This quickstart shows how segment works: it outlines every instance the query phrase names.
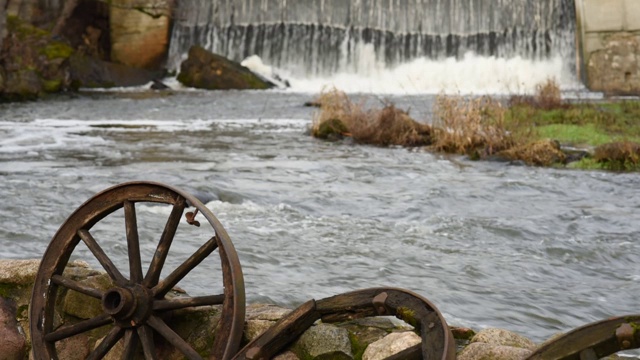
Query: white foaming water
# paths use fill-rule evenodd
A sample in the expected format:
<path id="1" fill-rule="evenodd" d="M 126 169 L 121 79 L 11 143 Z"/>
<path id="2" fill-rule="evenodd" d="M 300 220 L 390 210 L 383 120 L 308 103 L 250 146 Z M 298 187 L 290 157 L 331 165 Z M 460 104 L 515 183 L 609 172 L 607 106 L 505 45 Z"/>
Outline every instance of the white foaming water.
<path id="1" fill-rule="evenodd" d="M 18 127 L 15 122 L 5 121 L 0 121 L 0 132 L 3 136 L 0 140 L 0 154 L 13 154 L 20 153 L 36 156 L 42 151 L 58 149 L 80 149 L 90 146 L 107 145 L 110 141 L 104 133 L 139 132 L 197 132 L 210 130 L 214 127 L 223 128 L 249 128 L 255 132 L 286 132 L 299 131 L 305 127 L 309 120 L 304 119 L 215 119 L 181 120 L 116 119 L 90 120 L 71 119 L 67 120 L 55 119 L 37 119 L 33 121 L 21 123 Z"/>
<path id="2" fill-rule="evenodd" d="M 585 88 L 577 79 L 571 69 L 567 69 L 564 60 L 559 57 L 547 60 L 530 60 L 517 57 L 509 59 L 503 58 L 477 56 L 468 52 L 462 59 L 449 58 L 441 61 L 421 58 L 394 68 L 387 68 L 381 63 L 373 61 L 361 61 L 358 73 L 341 73 L 328 77 L 305 78 L 293 77 L 289 78 L 285 71 L 280 71 L 265 64 L 254 56 L 242 63 L 253 71 L 265 77 L 273 77 L 280 74 L 290 82 L 292 92 L 317 93 L 329 88 L 335 88 L 350 93 L 374 93 L 404 95 L 445 93 L 452 94 L 526 94 L 533 93 L 536 85 L 548 79 L 555 79 L 565 91 L 581 91 Z"/>

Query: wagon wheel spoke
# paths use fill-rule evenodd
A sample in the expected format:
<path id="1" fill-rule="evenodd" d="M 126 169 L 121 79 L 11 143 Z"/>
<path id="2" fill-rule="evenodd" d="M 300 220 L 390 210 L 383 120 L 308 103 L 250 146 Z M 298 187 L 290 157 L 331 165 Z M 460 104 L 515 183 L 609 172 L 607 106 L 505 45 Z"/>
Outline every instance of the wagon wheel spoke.
<path id="1" fill-rule="evenodd" d="M 130 274 L 131 281 L 135 283 L 141 283 L 143 279 L 143 274 L 142 269 L 137 222 L 135 206 L 131 201 L 124 201 L 124 209 L 126 232 L 128 251 Z"/>
<path id="2" fill-rule="evenodd" d="M 114 326 L 97 347 L 91 352 L 87 358 L 87 360 L 93 360 L 102 359 L 120 339 L 123 335 L 124 331 L 125 330 L 117 326 Z"/>
<path id="3" fill-rule="evenodd" d="M 216 359 L 231 358 L 237 352 L 242 338 L 245 308 L 244 282 L 238 256 L 226 232 L 213 213 L 196 198 L 182 190 L 155 182 L 132 182 L 115 186 L 97 194 L 73 212 L 54 235 L 44 255 L 35 281 L 30 309 L 30 326 L 34 360 L 44 360 L 60 358 L 57 345 L 59 341 L 89 334 L 103 336 L 103 340 L 92 349 L 88 359 L 101 359 L 114 353 L 113 347 L 117 344 L 122 353 L 116 356 L 125 360 L 143 356 L 147 360 L 159 359 L 160 347 L 169 346 L 186 359 L 201 359 L 194 345 L 183 338 L 159 316 L 169 311 L 204 306 L 221 305 L 222 315 L 217 326 L 217 335 L 208 349 L 199 349 Z M 187 295 L 170 299 L 164 298 L 173 288 L 188 278 L 188 274 L 207 262 L 217 249 L 220 262 L 224 289 L 222 293 L 191 297 Z M 187 205 L 194 208 L 193 214 L 200 214 L 210 225 L 199 230 L 189 228 L 197 233 L 195 239 L 203 239 L 196 250 L 180 262 L 160 279 Z M 80 242 L 84 243 L 106 272 L 112 284 L 110 288 L 105 289 L 62 273 L 72 257 L 79 255 L 76 251 Z M 149 203 L 168 205 L 171 210 L 163 225 L 162 234 L 155 242 L 155 251 L 146 270 L 141 262 L 142 230 L 156 222 L 143 222 L 138 204 Z M 106 217 L 110 225 L 112 214 L 119 210 L 123 212 L 126 235 L 127 259 L 120 263 L 106 253 L 101 237 L 91 229 Z M 59 306 L 65 295 L 74 291 L 99 300 L 101 305 L 94 317 L 71 325 L 64 323 L 58 328 L 59 319 L 67 319 Z M 195 224 L 192 214 L 186 222 Z"/>
<path id="4" fill-rule="evenodd" d="M 155 316 L 151 316 L 148 320 L 148 324 L 184 355 L 190 360 L 202 360 L 202 357 L 184 340 L 170 328 L 166 324 L 165 322 Z"/>
<path id="5" fill-rule="evenodd" d="M 63 327 L 45 335 L 45 340 L 51 342 L 55 342 L 80 334 L 112 323 L 112 320 L 110 316 L 106 314 L 103 314 L 87 320 L 85 320 L 80 322 L 76 324 Z"/>
<path id="6" fill-rule="evenodd" d="M 136 331 L 133 329 L 129 329 L 125 331 L 124 340 L 124 350 L 121 359 L 125 360 L 132 359 L 135 355 L 136 351 L 138 347 L 138 339 Z"/>
<path id="7" fill-rule="evenodd" d="M 224 293 L 219 295 L 215 295 L 195 297 L 189 297 L 179 298 L 167 300 L 155 300 L 153 306 L 153 310 L 158 311 L 165 311 L 176 310 L 190 307 L 194 307 L 212 305 L 223 305 L 225 297 Z"/>
<path id="8" fill-rule="evenodd" d="M 85 229 L 80 229 L 77 233 L 106 271 L 114 282 L 121 286 L 123 286 L 128 282 L 117 268 L 99 245 L 92 235 Z"/>
<path id="9" fill-rule="evenodd" d="M 94 298 L 101 299 L 103 294 L 103 292 L 97 289 L 95 289 L 86 285 L 70 279 L 64 277 L 60 275 L 54 275 L 51 279 L 52 282 L 56 284 L 92 297 Z"/>
<path id="10" fill-rule="evenodd" d="M 138 335 L 140 338 L 146 360 L 153 360 L 157 359 L 155 347 L 153 339 L 153 331 L 149 326 L 145 325 L 138 328 L 137 331 Z"/>
<path id="11" fill-rule="evenodd" d="M 186 202 L 184 198 L 180 197 L 173 207 L 172 211 L 168 219 L 155 253 L 143 282 L 146 287 L 153 287 L 158 283 L 161 271 L 163 267 L 176 231 L 184 210 L 186 206 Z"/>
<path id="12" fill-rule="evenodd" d="M 192 270 L 214 251 L 218 247 L 216 235 L 214 236 L 202 246 L 184 262 L 179 266 L 170 274 L 156 285 L 152 290 L 154 297 L 159 298 L 163 297 L 170 290 Z"/>

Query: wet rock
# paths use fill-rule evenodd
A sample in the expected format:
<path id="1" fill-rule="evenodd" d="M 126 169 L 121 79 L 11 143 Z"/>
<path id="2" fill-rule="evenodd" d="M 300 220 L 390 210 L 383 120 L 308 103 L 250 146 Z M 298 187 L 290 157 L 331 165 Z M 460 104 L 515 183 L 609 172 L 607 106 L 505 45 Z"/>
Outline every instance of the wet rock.
<path id="1" fill-rule="evenodd" d="M 353 359 L 353 356 L 348 331 L 333 325 L 325 324 L 318 324 L 310 328 L 296 341 L 291 350 L 300 358 L 305 359 Z"/>
<path id="2" fill-rule="evenodd" d="M 69 59 L 70 63 L 70 76 L 74 88 L 101 88 L 122 87 L 139 86 L 147 84 L 165 75 L 162 71 L 153 71 L 130 67 L 125 65 L 113 63 L 82 55 L 76 54 Z"/>
<path id="3" fill-rule="evenodd" d="M 21 328 L 16 319 L 16 307 L 14 302 L 4 298 L 0 297 L 0 340 L 0 358 L 4 360 L 13 360 L 24 359 L 26 355 L 26 342 L 25 337 L 20 333 Z"/>
<path id="4" fill-rule="evenodd" d="M 397 333 L 392 333 L 377 341 L 370 344 L 366 349 L 362 357 L 363 360 L 381 360 L 396 354 L 414 345 L 421 343 L 421 338 L 413 332 L 395 332 Z"/>
<path id="5" fill-rule="evenodd" d="M 245 89 L 268 89 L 272 86 L 246 68 L 221 56 L 212 53 L 199 46 L 193 46 L 189 51 L 188 59 L 181 64 L 180 73 L 177 78 L 180 82 L 186 86 L 210 90 Z"/>
<path id="6" fill-rule="evenodd" d="M 152 80 L 152 85 L 151 83 L 150 89 L 155 90 L 168 90 L 171 88 L 159 80 L 154 80 L 156 79 Z"/>

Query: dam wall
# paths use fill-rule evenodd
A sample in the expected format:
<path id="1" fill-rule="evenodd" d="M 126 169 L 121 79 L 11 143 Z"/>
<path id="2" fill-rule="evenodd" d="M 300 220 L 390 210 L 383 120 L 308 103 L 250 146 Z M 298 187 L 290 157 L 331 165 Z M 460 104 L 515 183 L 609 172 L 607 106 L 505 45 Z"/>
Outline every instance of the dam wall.
<path id="1" fill-rule="evenodd" d="M 581 58 L 578 62 L 578 70 L 585 85 L 591 90 L 604 92 L 608 94 L 625 95 L 640 94 L 640 0 L 576 0 L 577 34 L 579 38 L 578 45 Z"/>

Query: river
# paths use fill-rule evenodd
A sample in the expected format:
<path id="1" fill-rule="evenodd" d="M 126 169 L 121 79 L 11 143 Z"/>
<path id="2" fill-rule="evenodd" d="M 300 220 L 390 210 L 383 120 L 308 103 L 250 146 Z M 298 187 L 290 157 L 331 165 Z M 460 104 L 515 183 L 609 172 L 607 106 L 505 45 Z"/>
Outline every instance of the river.
<path id="1" fill-rule="evenodd" d="M 437 305 L 450 324 L 475 328 L 500 327 L 519 332 L 539 341 L 581 325 L 611 316 L 636 313 L 640 288 L 640 175 L 529 167 L 490 162 L 472 162 L 462 157 L 437 155 L 421 150 L 359 146 L 346 142 L 323 142 L 307 135 L 314 109 L 301 106 L 312 95 L 283 91 L 253 92 L 218 92 L 182 91 L 152 96 L 133 92 L 87 93 L 22 104 L 0 104 L 0 258 L 39 258 L 62 221 L 79 205 L 100 190 L 125 181 L 144 180 L 160 181 L 203 194 L 211 200 L 207 204 L 226 228 L 239 254 L 245 279 L 248 302 L 271 302 L 286 306 L 366 287 L 395 286 L 419 292 Z M 434 95 L 387 97 L 419 119 L 427 119 Z M 163 224 L 166 216 L 150 207 L 140 213 L 152 225 Z M 121 235 L 106 246 L 118 261 L 125 261 Z M 186 285 L 187 292 L 205 286 L 214 276 L 193 277 Z M 174 244 L 174 250 L 188 252 L 192 244 L 187 240 Z"/>

